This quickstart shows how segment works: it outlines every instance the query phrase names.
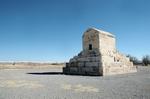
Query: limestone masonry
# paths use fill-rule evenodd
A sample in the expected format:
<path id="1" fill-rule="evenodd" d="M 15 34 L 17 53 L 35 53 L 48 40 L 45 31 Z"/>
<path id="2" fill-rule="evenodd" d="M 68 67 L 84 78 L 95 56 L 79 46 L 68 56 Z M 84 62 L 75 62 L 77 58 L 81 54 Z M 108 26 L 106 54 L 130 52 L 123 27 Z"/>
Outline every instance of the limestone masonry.
<path id="1" fill-rule="evenodd" d="M 70 59 L 69 63 L 66 63 L 66 67 L 63 68 L 63 73 L 66 74 L 86 75 L 105 75 L 120 74 L 132 72 L 136 72 L 137 71 L 135 66 L 133 66 L 133 63 L 129 61 L 129 57 L 128 59 L 127 57 L 116 50 L 115 36 L 110 33 L 94 28 L 88 28 L 84 33 L 82 37 L 83 46 L 83 50 L 76 56 L 75 56 L 71 59 Z"/>

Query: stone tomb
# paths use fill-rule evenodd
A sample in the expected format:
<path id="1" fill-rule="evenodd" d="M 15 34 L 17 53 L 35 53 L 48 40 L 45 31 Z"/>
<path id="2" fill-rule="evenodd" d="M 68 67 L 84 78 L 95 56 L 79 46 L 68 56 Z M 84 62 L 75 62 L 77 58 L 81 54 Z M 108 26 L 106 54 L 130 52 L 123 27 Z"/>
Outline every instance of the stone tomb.
<path id="1" fill-rule="evenodd" d="M 125 73 L 136 72 L 137 71 L 135 66 L 133 66 L 133 63 L 129 61 L 129 57 L 128 59 L 127 57 L 116 50 L 115 36 L 110 33 L 94 28 L 88 28 L 84 33 L 82 37 L 83 46 L 83 50 L 76 56 L 70 59 L 69 63 L 66 63 L 66 67 L 63 68 L 63 73 L 66 74 L 85 75 L 104 75 L 121 74 Z"/>

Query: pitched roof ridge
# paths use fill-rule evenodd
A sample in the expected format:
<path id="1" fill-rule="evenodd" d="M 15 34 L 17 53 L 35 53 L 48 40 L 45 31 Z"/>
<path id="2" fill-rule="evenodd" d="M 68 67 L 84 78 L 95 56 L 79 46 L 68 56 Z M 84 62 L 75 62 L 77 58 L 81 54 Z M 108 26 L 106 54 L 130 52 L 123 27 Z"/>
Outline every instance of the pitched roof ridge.
<path id="1" fill-rule="evenodd" d="M 100 33 L 101 33 L 115 37 L 112 33 L 101 30 L 94 27 L 91 27 L 87 29 L 87 31 L 92 30 L 94 30 Z"/>

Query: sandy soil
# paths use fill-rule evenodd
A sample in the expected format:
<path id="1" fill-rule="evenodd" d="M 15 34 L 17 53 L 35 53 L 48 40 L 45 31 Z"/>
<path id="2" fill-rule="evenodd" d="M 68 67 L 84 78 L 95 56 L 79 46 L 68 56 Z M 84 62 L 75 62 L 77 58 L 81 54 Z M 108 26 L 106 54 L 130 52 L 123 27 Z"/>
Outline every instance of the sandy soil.
<path id="1" fill-rule="evenodd" d="M 62 69 L 55 68 L 47 69 L 1 69 L 0 72 L 0 99 L 150 99 L 150 67 L 144 67 L 140 66 L 137 73 L 125 74 L 121 75 L 105 76 L 104 77 L 100 76 L 75 76 L 59 74 L 62 70 Z M 55 72 L 57 73 L 52 73 Z"/>

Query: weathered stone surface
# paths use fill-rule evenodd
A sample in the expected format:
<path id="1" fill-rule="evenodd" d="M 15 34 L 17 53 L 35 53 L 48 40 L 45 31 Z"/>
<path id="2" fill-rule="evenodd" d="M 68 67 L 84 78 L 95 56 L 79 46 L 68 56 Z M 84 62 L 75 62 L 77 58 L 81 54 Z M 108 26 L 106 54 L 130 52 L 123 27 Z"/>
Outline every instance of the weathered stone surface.
<path id="1" fill-rule="evenodd" d="M 66 74 L 70 74 L 87 75 L 106 75 L 119 74 L 132 72 L 136 72 L 136 69 L 132 62 L 129 61 L 129 57 L 128 59 L 127 57 L 116 50 L 115 36 L 110 33 L 96 29 L 97 28 L 88 28 L 84 33 L 82 37 L 83 43 L 83 50 L 76 56 L 71 59 L 70 59 L 69 63 L 66 64 L 66 67 L 63 68 L 63 72 Z"/>

